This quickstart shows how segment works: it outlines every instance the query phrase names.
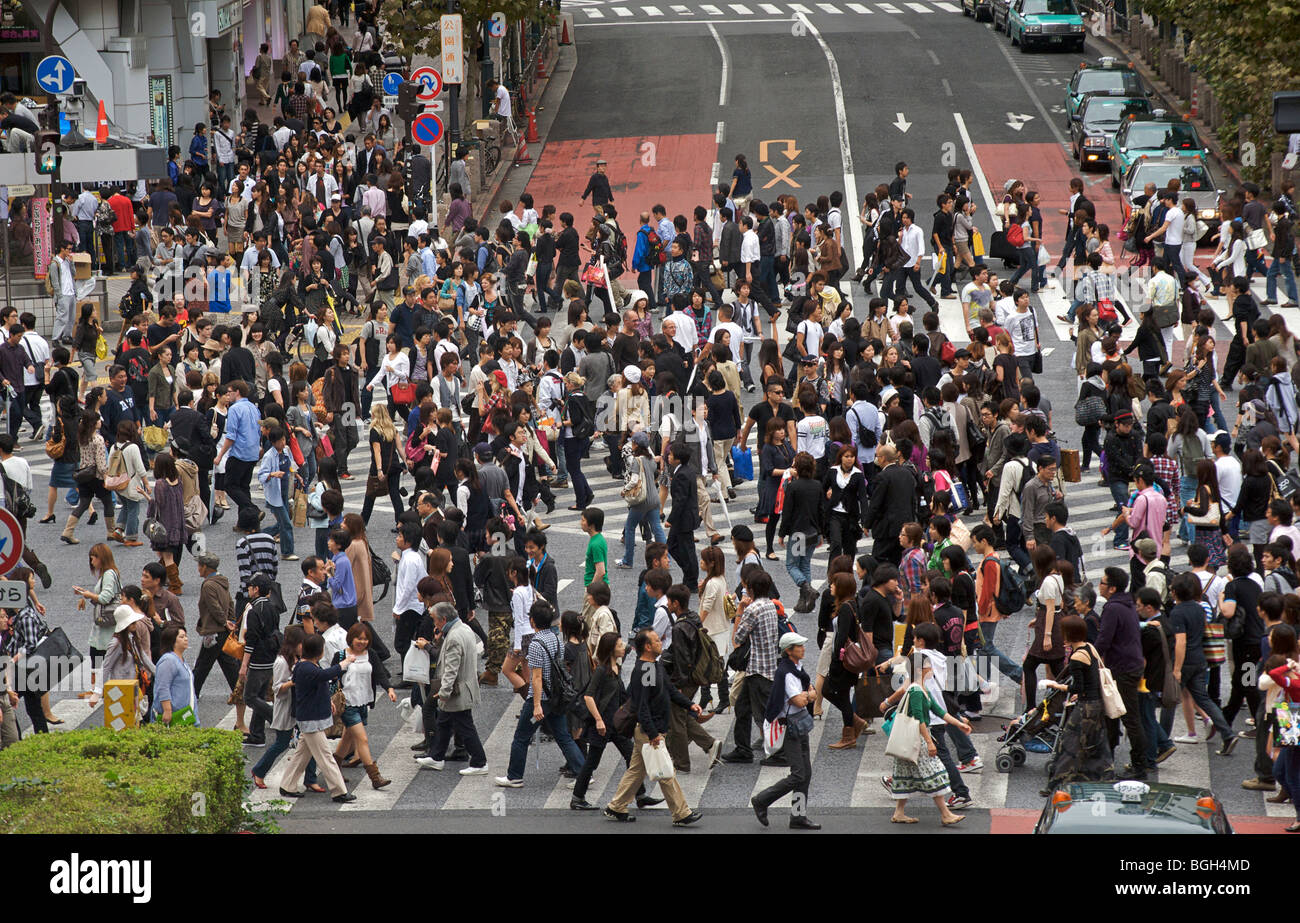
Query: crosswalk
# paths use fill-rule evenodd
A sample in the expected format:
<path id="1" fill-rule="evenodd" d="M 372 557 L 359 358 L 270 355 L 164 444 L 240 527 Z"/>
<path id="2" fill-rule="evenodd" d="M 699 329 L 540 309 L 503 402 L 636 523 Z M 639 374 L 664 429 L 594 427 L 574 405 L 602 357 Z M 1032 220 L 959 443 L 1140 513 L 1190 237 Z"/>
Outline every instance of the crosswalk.
<path id="1" fill-rule="evenodd" d="M 849 18 L 875 15 L 904 16 L 961 13 L 959 3 L 943 0 L 928 0 L 924 2 L 851 2 L 770 3 L 766 2 L 731 3 L 653 4 L 611 3 L 590 1 L 576 7 L 578 24 L 639 20 L 644 21 L 663 21 L 699 18 L 777 18 L 790 19 L 796 16 Z"/>

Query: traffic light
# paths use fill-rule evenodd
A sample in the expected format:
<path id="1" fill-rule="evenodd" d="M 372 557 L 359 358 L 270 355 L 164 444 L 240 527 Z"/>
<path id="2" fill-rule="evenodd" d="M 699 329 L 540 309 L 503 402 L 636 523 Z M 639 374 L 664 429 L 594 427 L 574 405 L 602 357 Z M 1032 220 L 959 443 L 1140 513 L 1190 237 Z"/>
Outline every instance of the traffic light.
<path id="1" fill-rule="evenodd" d="M 409 126 L 422 111 L 422 107 L 417 97 L 422 88 L 420 83 L 412 81 L 405 81 L 399 86 L 397 109 L 397 114 Z"/>
<path id="2" fill-rule="evenodd" d="M 41 175 L 53 175 L 58 171 L 61 161 L 61 156 L 59 152 L 60 135 L 58 131 L 48 130 L 42 130 L 37 133 L 35 148 L 35 160 L 36 172 Z"/>

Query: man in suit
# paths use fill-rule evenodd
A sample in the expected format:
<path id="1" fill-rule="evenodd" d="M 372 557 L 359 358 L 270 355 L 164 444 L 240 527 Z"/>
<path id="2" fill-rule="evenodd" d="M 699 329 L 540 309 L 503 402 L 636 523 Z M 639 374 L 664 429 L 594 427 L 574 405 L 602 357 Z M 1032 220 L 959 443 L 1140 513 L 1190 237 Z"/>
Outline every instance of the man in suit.
<path id="1" fill-rule="evenodd" d="M 896 449 L 892 446 L 887 445 L 878 447 L 876 459 L 880 467 L 867 512 L 867 521 L 875 538 L 872 554 L 880 561 L 892 563 L 896 566 L 901 562 L 902 548 L 898 538 L 904 524 L 914 521 L 917 485 L 915 475 L 901 464 Z"/>
<path id="2" fill-rule="evenodd" d="M 478 659 L 475 634 L 460 617 L 454 604 L 444 601 L 434 605 L 431 610 L 435 628 L 435 638 L 442 638 L 431 688 L 438 690 L 430 697 L 437 702 L 437 715 L 429 755 L 416 759 L 421 768 L 444 770 L 447 749 L 453 734 L 469 755 L 469 766 L 459 771 L 462 776 L 488 774 L 486 755 L 473 720 L 472 708 L 482 700 L 478 680 Z M 426 577 L 420 581 L 420 597 L 427 598 L 439 591 L 434 578 Z M 414 643 L 423 648 L 430 647 L 427 639 L 417 638 Z"/>
<path id="3" fill-rule="evenodd" d="M 693 535 L 700 522 L 698 507 L 697 473 L 692 464 L 692 453 L 688 446 L 678 443 L 670 443 L 665 453 L 671 470 L 670 487 L 671 509 L 668 520 L 669 524 L 667 543 L 669 553 L 683 571 L 682 583 L 693 591 L 698 585 L 698 561 Z"/>
<path id="4" fill-rule="evenodd" d="M 1084 194 L 1084 184 L 1081 178 L 1075 177 L 1069 181 L 1070 195 L 1069 203 L 1066 208 L 1058 209 L 1059 214 L 1066 216 L 1065 238 L 1057 267 L 1059 272 L 1064 272 L 1066 264 L 1071 256 L 1076 256 L 1076 266 L 1081 262 L 1076 255 L 1077 246 L 1081 232 L 1077 214 L 1080 209 L 1086 210 L 1089 216 L 1095 220 L 1095 206 Z"/>

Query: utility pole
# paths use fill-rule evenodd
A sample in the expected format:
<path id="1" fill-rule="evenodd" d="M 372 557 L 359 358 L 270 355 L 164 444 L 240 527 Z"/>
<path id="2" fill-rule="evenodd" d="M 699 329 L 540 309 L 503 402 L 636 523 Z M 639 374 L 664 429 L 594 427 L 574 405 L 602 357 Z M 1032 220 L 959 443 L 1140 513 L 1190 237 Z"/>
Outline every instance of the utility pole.
<path id="1" fill-rule="evenodd" d="M 452 153 L 459 146 L 461 138 L 459 110 L 460 83 L 449 83 L 448 88 L 447 158 L 449 170 Z M 455 14 L 458 10 L 458 0 L 446 0 L 446 13 Z"/>

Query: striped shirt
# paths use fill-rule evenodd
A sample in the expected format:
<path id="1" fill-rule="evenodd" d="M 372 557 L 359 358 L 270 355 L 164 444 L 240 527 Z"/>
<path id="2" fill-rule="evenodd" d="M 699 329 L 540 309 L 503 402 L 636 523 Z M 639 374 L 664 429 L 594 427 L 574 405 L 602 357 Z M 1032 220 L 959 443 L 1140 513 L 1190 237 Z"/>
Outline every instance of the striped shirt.
<path id="1" fill-rule="evenodd" d="M 236 543 L 237 558 L 240 577 L 240 591 L 246 593 L 253 576 L 260 573 L 268 574 L 273 580 L 278 580 L 279 546 L 270 535 L 263 532 L 259 532 L 243 536 Z"/>

